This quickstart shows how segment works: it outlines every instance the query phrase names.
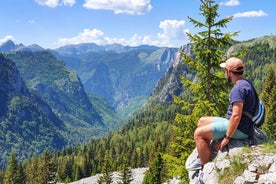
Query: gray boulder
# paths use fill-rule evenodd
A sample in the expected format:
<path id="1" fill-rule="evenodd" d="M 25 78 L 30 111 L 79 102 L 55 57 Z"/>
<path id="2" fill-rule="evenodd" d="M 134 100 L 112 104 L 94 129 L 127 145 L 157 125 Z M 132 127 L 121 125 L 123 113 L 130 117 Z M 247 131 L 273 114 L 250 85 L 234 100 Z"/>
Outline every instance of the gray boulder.
<path id="1" fill-rule="evenodd" d="M 239 184 L 257 183 L 270 184 L 276 184 L 276 153 L 264 153 L 262 149 L 264 145 L 263 144 L 270 141 L 268 137 L 264 132 L 257 128 L 253 137 L 249 139 L 241 140 L 231 140 L 228 145 L 221 151 L 217 151 L 215 148 L 216 141 L 211 142 L 211 148 L 212 152 L 211 161 L 205 165 L 203 171 L 189 171 L 189 184 L 196 184 L 199 179 L 201 174 L 204 184 L 218 184 L 222 182 L 219 179 L 219 175 L 223 175 L 225 169 L 229 169 L 235 158 L 240 158 L 240 162 L 246 166 L 242 174 L 236 177 L 232 183 Z M 186 166 L 188 165 L 196 159 L 198 154 L 195 148 L 186 161 Z M 246 146 L 249 149 L 245 149 Z M 230 183 L 230 181 L 227 182 Z"/>

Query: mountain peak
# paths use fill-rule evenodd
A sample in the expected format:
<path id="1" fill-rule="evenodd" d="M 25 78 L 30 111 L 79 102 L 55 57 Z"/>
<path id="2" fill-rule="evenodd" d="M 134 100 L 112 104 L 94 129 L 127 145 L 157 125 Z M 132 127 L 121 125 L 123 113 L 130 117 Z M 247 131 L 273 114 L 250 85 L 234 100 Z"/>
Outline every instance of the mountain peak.
<path id="1" fill-rule="evenodd" d="M 9 52 L 14 50 L 16 46 L 12 40 L 7 40 L 7 41 L 2 43 L 0 46 L 0 51 L 3 52 Z"/>
<path id="2" fill-rule="evenodd" d="M 19 44 L 15 44 L 12 40 L 8 40 L 6 41 L 1 43 L 0 48 L 0 52 L 6 52 L 23 51 L 28 51 L 35 52 L 44 50 L 45 49 L 36 44 L 32 44 L 32 45 L 26 47 L 26 46 L 21 43 Z"/>

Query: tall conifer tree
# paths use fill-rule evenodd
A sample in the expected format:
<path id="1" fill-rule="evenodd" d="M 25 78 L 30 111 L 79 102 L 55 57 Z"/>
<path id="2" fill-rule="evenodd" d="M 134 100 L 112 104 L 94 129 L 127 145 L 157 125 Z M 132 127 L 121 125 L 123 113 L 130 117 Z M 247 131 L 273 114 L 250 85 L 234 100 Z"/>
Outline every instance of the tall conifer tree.
<path id="1" fill-rule="evenodd" d="M 23 184 L 27 181 L 25 181 L 25 177 L 22 166 L 19 164 L 18 163 L 15 157 L 15 155 L 13 151 L 12 153 L 9 160 L 8 164 L 7 169 L 4 176 L 4 184 Z"/>
<path id="2" fill-rule="evenodd" d="M 123 164 L 122 168 L 123 167 L 121 172 L 120 173 L 121 182 L 120 180 L 119 184 L 130 184 L 133 180 L 131 168 L 130 169 L 129 164 L 126 157 L 123 157 Z"/>
<path id="3" fill-rule="evenodd" d="M 38 183 L 42 184 L 55 183 L 55 180 L 56 168 L 51 155 L 49 151 L 47 149 L 43 154 L 39 161 L 38 168 L 37 174 L 38 173 L 37 179 Z"/>
<path id="4" fill-rule="evenodd" d="M 192 80 L 182 77 L 182 82 L 194 97 L 192 101 L 184 101 L 178 98 L 175 98 L 175 102 L 182 105 L 184 112 L 192 112 L 189 114 L 179 114 L 175 117 L 178 124 L 174 128 L 176 135 L 171 145 L 171 150 L 175 151 L 165 157 L 169 166 L 170 166 L 169 174 L 174 175 L 181 175 L 187 182 L 188 175 L 184 167 L 186 159 L 195 147 L 193 138 L 193 134 L 198 119 L 203 116 L 225 116 L 228 103 L 228 94 L 229 86 L 223 72 L 219 66 L 220 63 L 227 59 L 226 51 L 233 41 L 232 37 L 238 34 L 237 32 L 231 33 L 223 33 L 221 29 L 226 28 L 227 23 L 231 21 L 233 17 L 228 17 L 217 21 L 219 15 L 218 12 L 219 5 L 215 4 L 213 0 L 201 0 L 200 13 L 205 19 L 205 21 L 201 22 L 189 17 L 190 22 L 192 22 L 196 28 L 200 28 L 201 31 L 193 35 L 190 33 L 186 33 L 193 46 L 193 56 L 182 54 L 184 64 L 188 65 L 192 71 L 196 72 L 196 77 Z"/>
<path id="5" fill-rule="evenodd" d="M 104 160 L 102 168 L 102 176 L 98 179 L 97 183 L 100 184 L 111 184 L 112 182 L 112 175 L 110 171 L 111 170 L 110 166 L 111 166 L 110 160 L 109 151 L 106 151 L 104 158 Z"/>
<path id="6" fill-rule="evenodd" d="M 262 128 L 264 129 L 267 134 L 271 139 L 276 140 L 276 77 L 274 72 L 272 68 L 270 68 L 264 84 L 264 87 L 262 92 L 261 97 L 264 102 L 266 109 L 266 119 L 264 124 Z"/>

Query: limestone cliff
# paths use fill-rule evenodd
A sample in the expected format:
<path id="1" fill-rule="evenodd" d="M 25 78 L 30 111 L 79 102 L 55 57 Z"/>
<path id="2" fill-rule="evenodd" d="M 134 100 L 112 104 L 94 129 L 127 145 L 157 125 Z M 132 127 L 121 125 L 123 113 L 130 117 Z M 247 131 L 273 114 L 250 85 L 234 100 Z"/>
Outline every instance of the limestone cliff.
<path id="1" fill-rule="evenodd" d="M 275 143 L 271 145 L 274 149 L 267 150 L 268 146 L 264 144 L 264 143 L 269 141 L 266 135 L 262 132 L 258 131 L 254 135 L 252 139 L 242 140 L 231 140 L 228 146 L 224 150 L 220 151 L 216 151 L 214 148 L 215 142 L 211 142 L 212 153 L 212 157 L 211 161 L 204 166 L 203 173 L 203 180 L 205 184 L 218 184 L 233 183 L 238 184 L 253 183 L 276 184 L 276 160 Z M 190 184 L 196 184 L 202 172 L 198 171 L 190 171 L 189 174 Z M 197 153 L 196 148 L 186 162 L 186 166 L 193 161 L 197 157 Z"/>

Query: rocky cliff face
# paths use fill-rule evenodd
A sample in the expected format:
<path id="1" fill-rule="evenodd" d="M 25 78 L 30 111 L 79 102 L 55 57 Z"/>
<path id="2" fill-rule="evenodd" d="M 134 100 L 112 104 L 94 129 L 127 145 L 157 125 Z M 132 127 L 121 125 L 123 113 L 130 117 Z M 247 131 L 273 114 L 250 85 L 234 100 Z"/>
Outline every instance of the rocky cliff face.
<path id="1" fill-rule="evenodd" d="M 172 101 L 174 96 L 178 96 L 183 90 L 183 85 L 182 87 L 180 76 L 182 75 L 192 79 L 194 75 L 190 72 L 188 67 L 185 65 L 180 64 L 182 61 L 181 53 L 186 53 L 184 54 L 191 55 L 192 53 L 192 46 L 191 44 L 187 44 L 180 47 L 176 54 L 175 58 L 172 63 L 172 64 L 165 74 L 158 82 L 154 90 L 149 98 L 148 98 L 146 106 L 151 104 L 160 103 L 165 103 L 170 102 Z"/>
<path id="2" fill-rule="evenodd" d="M 0 90 L 3 92 L 11 92 L 18 93 L 22 92 L 23 93 L 27 93 L 27 91 L 22 79 L 21 78 L 18 71 L 13 62 L 9 61 L 0 54 L 0 61 L 1 69 L 0 67 L 1 77 L 1 81 Z"/>
<path id="3" fill-rule="evenodd" d="M 266 145 L 265 147 L 264 143 L 268 141 L 267 137 L 264 133 L 255 132 L 253 139 L 249 140 L 231 140 L 227 148 L 221 151 L 217 152 L 214 148 L 215 142 L 211 143 L 212 151 L 212 160 L 204 166 L 203 172 L 199 171 L 189 171 L 190 184 L 196 184 L 199 179 L 202 178 L 205 184 L 211 184 L 229 183 L 242 184 L 255 183 L 276 184 L 276 152 L 272 150 L 265 150 Z M 193 160 L 197 158 L 197 153 L 196 148 L 186 161 L 186 165 L 190 164 Z"/>

